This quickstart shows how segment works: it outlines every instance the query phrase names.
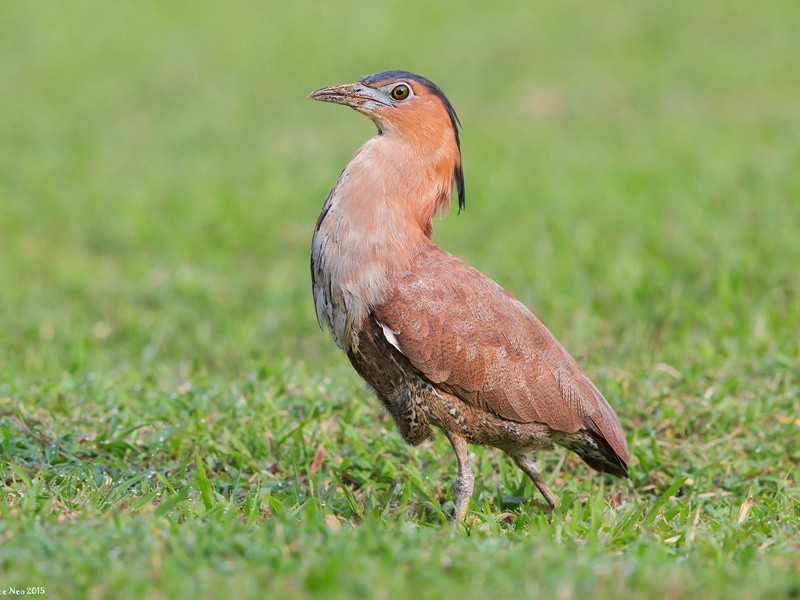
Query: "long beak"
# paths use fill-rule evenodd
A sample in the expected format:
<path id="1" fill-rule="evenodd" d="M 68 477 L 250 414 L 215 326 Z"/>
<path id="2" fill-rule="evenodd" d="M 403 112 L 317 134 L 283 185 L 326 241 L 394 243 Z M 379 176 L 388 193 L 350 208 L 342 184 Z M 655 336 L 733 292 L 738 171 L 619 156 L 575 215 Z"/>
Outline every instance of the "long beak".
<path id="1" fill-rule="evenodd" d="M 390 106 L 381 95 L 378 90 L 368 87 L 360 83 L 353 83 L 344 85 L 327 87 L 315 91 L 310 94 L 308 98 L 315 100 L 340 104 L 352 107 L 357 109 L 364 108 L 367 103 L 372 102 L 376 102 L 383 105 Z"/>

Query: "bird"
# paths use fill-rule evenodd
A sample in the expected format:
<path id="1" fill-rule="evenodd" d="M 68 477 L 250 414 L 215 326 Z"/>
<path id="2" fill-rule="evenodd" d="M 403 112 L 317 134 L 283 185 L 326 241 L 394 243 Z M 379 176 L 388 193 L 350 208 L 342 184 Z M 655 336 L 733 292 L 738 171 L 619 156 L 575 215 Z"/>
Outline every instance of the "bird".
<path id="1" fill-rule="evenodd" d="M 428 78 L 403 70 L 388 70 L 361 77 L 356 83 L 321 88 L 311 93 L 309 99 L 348 106 L 372 119 L 378 131 L 353 154 L 324 201 L 313 232 L 310 263 L 315 316 L 393 418 L 401 436 L 412 446 L 434 438 L 433 427 L 442 431 L 454 450 L 457 463 L 453 523 L 464 520 L 475 485 L 467 444 L 496 447 L 506 453 L 530 479 L 553 510 L 559 501 L 544 479 L 537 460 L 540 453 L 558 445 L 572 451 L 596 471 L 628 479 L 629 449 L 618 416 L 575 360 L 534 314 L 496 282 L 438 246 L 432 239 L 434 215 L 448 212 L 455 187 L 460 212 L 466 207 L 458 115 L 441 89 Z"/>

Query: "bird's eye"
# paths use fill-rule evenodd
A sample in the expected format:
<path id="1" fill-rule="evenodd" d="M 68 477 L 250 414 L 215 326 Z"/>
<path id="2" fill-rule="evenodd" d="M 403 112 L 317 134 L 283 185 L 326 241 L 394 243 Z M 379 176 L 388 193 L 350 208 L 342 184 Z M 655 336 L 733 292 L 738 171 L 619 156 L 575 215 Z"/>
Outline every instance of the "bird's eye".
<path id="1" fill-rule="evenodd" d="M 392 89 L 390 95 L 396 100 L 403 100 L 409 97 L 410 93 L 410 90 L 408 86 L 404 84 L 399 84 Z"/>

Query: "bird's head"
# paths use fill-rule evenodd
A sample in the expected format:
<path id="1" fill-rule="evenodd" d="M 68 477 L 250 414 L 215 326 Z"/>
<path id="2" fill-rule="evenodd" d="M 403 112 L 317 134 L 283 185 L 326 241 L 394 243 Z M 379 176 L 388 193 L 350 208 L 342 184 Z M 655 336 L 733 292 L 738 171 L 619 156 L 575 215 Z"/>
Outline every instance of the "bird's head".
<path id="1" fill-rule="evenodd" d="M 403 70 L 392 70 L 361 77 L 357 83 L 322 88 L 308 95 L 311 99 L 349 106 L 366 115 L 376 124 L 379 134 L 399 137 L 422 152 L 439 153 L 443 151 L 452 156 L 453 174 L 459 196 L 459 210 L 464 209 L 465 199 L 463 173 L 461 162 L 459 131 L 460 122 L 452 105 L 438 86 L 424 77 Z"/>

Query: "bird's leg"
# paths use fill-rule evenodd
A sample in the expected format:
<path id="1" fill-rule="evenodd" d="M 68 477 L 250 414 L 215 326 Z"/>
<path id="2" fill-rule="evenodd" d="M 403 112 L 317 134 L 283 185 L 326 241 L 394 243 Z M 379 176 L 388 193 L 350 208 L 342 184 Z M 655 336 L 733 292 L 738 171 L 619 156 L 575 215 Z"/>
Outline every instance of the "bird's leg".
<path id="1" fill-rule="evenodd" d="M 473 491 L 474 485 L 474 477 L 469 462 L 466 439 L 457 433 L 448 431 L 446 434 L 456 454 L 458 465 L 458 473 L 456 478 L 454 487 L 456 494 L 454 520 L 454 524 L 463 519 L 466 513 L 468 503 Z"/>
<path id="2" fill-rule="evenodd" d="M 558 499 L 554 493 L 545 482 L 539 470 L 537 462 L 532 453 L 521 453 L 511 455 L 516 464 L 522 471 L 528 475 L 551 508 L 554 509 L 558 503 Z"/>

